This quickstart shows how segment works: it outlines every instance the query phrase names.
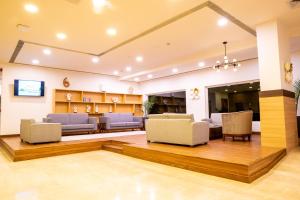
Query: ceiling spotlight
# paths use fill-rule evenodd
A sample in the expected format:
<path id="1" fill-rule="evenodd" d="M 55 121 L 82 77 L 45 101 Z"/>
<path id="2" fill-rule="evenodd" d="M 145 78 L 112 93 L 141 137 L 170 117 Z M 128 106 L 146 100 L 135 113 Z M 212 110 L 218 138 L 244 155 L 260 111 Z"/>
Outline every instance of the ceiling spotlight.
<path id="1" fill-rule="evenodd" d="M 134 81 L 137 82 L 140 80 L 137 76 L 135 79 L 134 77 Z"/>
<path id="2" fill-rule="evenodd" d="M 225 92 L 228 92 L 228 89 L 225 89 Z"/>
<path id="3" fill-rule="evenodd" d="M 204 67 L 205 65 L 205 63 L 203 62 L 199 62 L 198 65 L 200 67 Z"/>
<path id="4" fill-rule="evenodd" d="M 127 66 L 126 69 L 127 73 L 128 72 L 132 71 L 132 67 L 131 66 Z"/>
<path id="5" fill-rule="evenodd" d="M 25 10 L 30 13 L 37 13 L 39 10 L 37 6 L 33 4 L 25 4 L 24 7 Z"/>
<path id="6" fill-rule="evenodd" d="M 65 37 L 67 37 L 65 33 L 59 32 L 61 33 L 57 33 L 56 36 L 59 40 L 63 40 L 67 38 Z"/>
<path id="7" fill-rule="evenodd" d="M 173 73 L 177 73 L 178 71 L 178 69 L 177 68 L 173 68 L 172 71 Z"/>
<path id="8" fill-rule="evenodd" d="M 40 61 L 36 59 L 33 59 L 32 62 L 32 64 L 37 65 L 41 62 Z"/>
<path id="9" fill-rule="evenodd" d="M 112 5 L 107 1 L 109 0 L 92 0 L 93 6 L 95 13 L 100 13 L 104 7 L 109 7 Z"/>
<path id="10" fill-rule="evenodd" d="M 148 74 L 147 77 L 148 78 L 150 79 L 154 77 L 153 76 L 152 74 Z"/>
<path id="11" fill-rule="evenodd" d="M 112 36 L 118 35 L 117 34 L 117 30 L 114 28 L 108 28 L 106 31 L 107 35 Z"/>
<path id="12" fill-rule="evenodd" d="M 141 56 L 137 56 L 136 59 L 137 62 L 143 62 L 143 57 Z"/>
<path id="13" fill-rule="evenodd" d="M 99 62 L 99 58 L 97 57 L 93 57 L 92 60 L 93 63 L 98 63 Z"/>
<path id="14" fill-rule="evenodd" d="M 220 27 L 226 26 L 228 23 L 228 19 L 223 17 L 224 18 L 219 19 L 217 23 Z"/>
<path id="15" fill-rule="evenodd" d="M 249 89 L 252 89 L 254 87 L 250 86 L 249 85 Z"/>
<path id="16" fill-rule="evenodd" d="M 53 52 L 49 49 L 44 49 L 43 52 L 45 55 L 51 55 L 52 53 Z"/>
<path id="17" fill-rule="evenodd" d="M 115 75 L 118 75 L 119 73 L 120 72 L 116 70 L 112 73 Z"/>
<path id="18" fill-rule="evenodd" d="M 236 89 L 234 92 L 235 93 L 237 93 Z"/>

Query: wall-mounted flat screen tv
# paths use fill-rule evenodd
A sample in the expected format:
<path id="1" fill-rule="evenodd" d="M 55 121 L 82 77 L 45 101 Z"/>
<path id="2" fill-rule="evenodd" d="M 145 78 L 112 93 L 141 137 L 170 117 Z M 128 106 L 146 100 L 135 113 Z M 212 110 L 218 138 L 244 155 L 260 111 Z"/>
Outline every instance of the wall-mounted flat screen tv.
<path id="1" fill-rule="evenodd" d="M 24 80 L 14 80 L 14 96 L 26 96 L 37 97 L 44 96 L 44 91 L 45 85 L 44 81 L 25 80 Z"/>

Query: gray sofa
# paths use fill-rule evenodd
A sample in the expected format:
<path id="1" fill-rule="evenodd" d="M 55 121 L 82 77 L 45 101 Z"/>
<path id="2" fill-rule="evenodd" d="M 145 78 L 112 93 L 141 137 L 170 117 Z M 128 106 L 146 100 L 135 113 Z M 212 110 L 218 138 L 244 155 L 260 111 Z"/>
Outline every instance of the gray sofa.
<path id="1" fill-rule="evenodd" d="M 69 133 L 84 132 L 93 133 L 97 131 L 97 118 L 95 117 L 89 117 L 87 113 L 62 113 L 60 114 L 49 114 L 46 116 L 48 117 L 43 119 L 44 122 L 51 123 L 60 123 L 62 128 L 62 132 L 65 133 Z"/>
<path id="2" fill-rule="evenodd" d="M 102 126 L 101 127 L 102 130 L 106 130 L 123 129 L 142 129 L 143 127 L 143 117 L 136 117 L 131 113 L 105 113 L 101 118 L 100 116 L 99 122 Z"/>

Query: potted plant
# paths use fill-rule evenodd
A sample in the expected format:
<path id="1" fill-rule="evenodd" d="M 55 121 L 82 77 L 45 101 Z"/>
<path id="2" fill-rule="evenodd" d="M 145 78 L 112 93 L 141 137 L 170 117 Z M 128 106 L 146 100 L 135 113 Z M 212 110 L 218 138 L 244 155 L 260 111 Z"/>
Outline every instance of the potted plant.
<path id="1" fill-rule="evenodd" d="M 149 98 L 148 100 L 144 101 L 144 103 L 143 104 L 145 117 L 147 117 L 149 113 L 150 113 L 152 108 L 154 104 L 154 103 L 153 99 Z"/>
<path id="2" fill-rule="evenodd" d="M 296 80 L 294 84 L 295 95 L 296 103 L 296 112 L 298 111 L 299 105 L 300 89 L 300 80 Z M 297 120 L 298 132 L 298 136 L 300 139 L 300 116 L 297 116 Z"/>

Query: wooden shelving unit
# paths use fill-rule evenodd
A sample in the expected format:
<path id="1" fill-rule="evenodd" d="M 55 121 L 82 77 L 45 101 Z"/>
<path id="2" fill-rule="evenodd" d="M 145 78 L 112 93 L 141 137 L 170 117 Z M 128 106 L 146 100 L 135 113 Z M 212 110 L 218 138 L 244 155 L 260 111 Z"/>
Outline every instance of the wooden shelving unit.
<path id="1" fill-rule="evenodd" d="M 74 113 L 75 108 L 77 108 L 77 113 L 88 113 L 91 115 L 100 115 L 107 112 L 116 112 L 121 113 L 128 112 L 132 113 L 136 116 L 143 116 L 142 105 L 142 95 L 132 94 L 109 93 L 103 92 L 96 92 L 86 91 L 72 90 L 54 89 L 53 113 Z M 67 101 L 67 94 L 71 94 L 71 101 Z M 113 98 L 117 98 L 119 99 L 118 103 L 113 103 Z M 87 112 L 87 107 L 90 106 L 90 112 Z M 97 111 L 96 107 L 98 109 L 98 113 Z"/>
<path id="2" fill-rule="evenodd" d="M 153 113 L 157 114 L 166 113 L 186 113 L 186 102 L 185 98 L 177 97 L 170 97 L 154 96 L 150 96 L 147 98 L 153 98 L 154 100 L 154 102 Z"/>

